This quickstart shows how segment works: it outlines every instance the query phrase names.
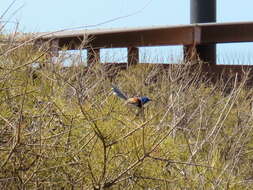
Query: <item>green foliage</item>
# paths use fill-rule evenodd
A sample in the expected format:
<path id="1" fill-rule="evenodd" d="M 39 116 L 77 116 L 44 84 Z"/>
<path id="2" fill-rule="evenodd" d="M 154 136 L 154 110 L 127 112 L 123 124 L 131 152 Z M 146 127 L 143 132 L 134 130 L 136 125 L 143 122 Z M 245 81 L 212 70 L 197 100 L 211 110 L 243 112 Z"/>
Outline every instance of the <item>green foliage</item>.
<path id="1" fill-rule="evenodd" d="M 198 67 L 193 73 L 189 64 L 181 64 L 165 69 L 156 65 L 137 65 L 118 72 L 114 77 L 108 77 L 112 70 L 106 69 L 101 65 L 97 64 L 87 68 L 80 66 L 75 66 L 68 68 L 63 68 L 60 64 L 37 68 L 32 65 L 34 61 L 44 62 L 43 52 L 38 52 L 28 46 L 24 46 L 0 57 L 0 102 L 1 106 L 0 115 L 0 188 L 5 189 L 100 189 L 250 189 L 252 185 L 252 149 L 253 145 L 252 118 L 252 89 L 246 88 L 244 80 L 238 81 L 234 78 L 231 82 L 233 88 L 228 91 L 224 88 L 217 84 L 207 82 L 199 76 Z M 116 84 L 129 95 L 147 95 L 153 99 L 145 108 L 143 113 L 136 116 L 138 110 L 134 107 L 125 105 L 123 101 L 112 95 L 111 84 Z"/>

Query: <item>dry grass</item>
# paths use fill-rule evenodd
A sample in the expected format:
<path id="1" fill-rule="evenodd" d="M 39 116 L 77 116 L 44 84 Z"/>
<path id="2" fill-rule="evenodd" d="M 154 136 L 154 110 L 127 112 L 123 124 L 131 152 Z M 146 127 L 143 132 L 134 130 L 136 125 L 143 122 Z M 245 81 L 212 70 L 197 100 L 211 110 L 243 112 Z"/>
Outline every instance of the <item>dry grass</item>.
<path id="1" fill-rule="evenodd" d="M 225 83 L 210 83 L 200 76 L 199 66 L 194 71 L 189 69 L 190 63 L 178 65 L 165 69 L 155 65 L 140 65 L 132 66 L 127 70 L 119 71 L 115 77 L 107 78 L 112 70 L 105 70 L 103 66 L 98 64 L 91 66 L 88 70 L 81 66 L 75 66 L 65 70 L 60 64 L 49 67 L 37 68 L 32 67 L 32 62 L 42 61 L 46 52 L 36 51 L 30 46 L 21 46 L 5 53 L 6 49 L 1 46 L 0 69 L 0 185 L 1 189 L 179 189 L 249 189 L 253 186 L 252 157 L 253 139 L 252 90 L 245 87 L 246 77 L 239 81 L 235 75 L 228 83 L 231 87 L 228 92 Z M 111 90 L 111 84 L 116 84 L 126 92 L 132 95 L 138 94 L 147 95 L 154 100 L 146 106 L 144 115 L 136 117 L 136 108 L 125 106 L 123 102 L 112 95 Z"/>

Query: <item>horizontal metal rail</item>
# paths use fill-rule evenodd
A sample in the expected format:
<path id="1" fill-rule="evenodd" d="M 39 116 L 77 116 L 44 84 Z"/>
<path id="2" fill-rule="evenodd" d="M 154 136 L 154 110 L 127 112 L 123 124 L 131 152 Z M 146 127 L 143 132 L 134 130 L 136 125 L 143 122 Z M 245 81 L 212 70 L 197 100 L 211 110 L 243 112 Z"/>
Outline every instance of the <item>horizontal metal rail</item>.
<path id="1" fill-rule="evenodd" d="M 138 47 L 151 46 L 178 45 L 184 45 L 184 56 L 188 58 L 194 58 L 196 55 L 198 45 L 204 45 L 220 43 L 243 42 L 253 42 L 253 22 L 233 22 L 231 23 L 207 23 L 171 26 L 153 27 L 149 27 L 114 29 L 82 30 L 68 31 L 45 33 L 38 33 L 38 38 L 37 42 L 42 43 L 46 41 L 51 42 L 52 50 L 56 56 L 57 55 L 57 51 L 64 47 L 65 48 L 71 50 L 83 48 L 88 50 L 88 64 L 99 60 L 100 55 L 99 50 L 102 48 L 128 48 L 128 64 L 134 63 L 138 63 L 139 59 Z"/>
<path id="2" fill-rule="evenodd" d="M 197 40 L 199 44 L 200 34 L 199 27 L 189 25 L 189 26 L 162 27 L 139 28 L 127 29 L 95 30 L 68 31 L 51 34 L 42 33 L 41 40 L 59 39 L 59 47 L 67 47 L 70 49 L 76 49 L 82 44 L 84 40 L 87 40 L 88 44 L 94 48 L 115 48 L 132 47 L 151 46 L 174 45 L 179 45 L 183 44 L 185 45 L 189 45 L 193 44 Z"/>
<path id="3" fill-rule="evenodd" d="M 203 24 L 201 27 L 201 38 L 200 42 L 201 44 L 212 43 L 222 43 L 243 42 L 253 42 L 253 22 L 240 22 L 236 23 L 231 23 Z"/>
<path id="4" fill-rule="evenodd" d="M 128 47 L 132 46 L 134 47 L 151 46 L 174 45 L 189 45 L 196 44 L 219 43 L 242 42 L 253 42 L 253 22 L 235 22 L 233 23 L 214 23 L 194 24 L 174 26 L 152 27 L 118 29 L 92 30 L 85 30 L 69 31 L 45 33 L 38 33 L 38 36 L 42 36 L 39 40 L 46 40 L 59 39 L 59 47 L 68 47 L 71 49 L 76 49 L 79 45 L 83 44 L 83 40 L 89 39 L 93 48 L 109 48 Z"/>

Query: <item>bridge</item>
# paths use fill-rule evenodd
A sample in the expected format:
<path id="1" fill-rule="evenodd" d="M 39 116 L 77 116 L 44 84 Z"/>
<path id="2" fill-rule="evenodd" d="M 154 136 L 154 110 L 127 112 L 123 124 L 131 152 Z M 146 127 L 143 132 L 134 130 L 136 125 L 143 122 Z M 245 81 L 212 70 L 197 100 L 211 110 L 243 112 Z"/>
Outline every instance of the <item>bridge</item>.
<path id="1" fill-rule="evenodd" d="M 190 59 L 195 59 L 199 51 L 198 47 L 200 46 L 220 43 L 249 42 L 253 42 L 253 22 L 235 22 L 233 23 L 207 23 L 171 26 L 149 27 L 132 28 L 112 29 L 83 30 L 65 31 L 46 33 L 40 33 L 36 42 L 39 44 L 44 43 L 49 43 L 51 51 L 53 56 L 57 56 L 59 51 L 64 48 L 70 50 L 87 49 L 87 59 L 88 64 L 91 64 L 95 61 L 100 62 L 100 48 L 127 48 L 128 52 L 128 64 L 134 64 L 139 62 L 139 47 L 155 46 L 182 45 L 184 48 L 184 57 Z M 226 67 L 234 68 L 238 68 L 242 66 L 227 66 Z M 215 66 L 214 61 L 208 64 Z M 207 58 L 209 53 L 207 50 L 206 55 Z M 224 67 L 226 66 L 219 66 Z"/>
<path id="2" fill-rule="evenodd" d="M 190 0 L 190 20 L 191 24 L 186 25 L 168 26 L 143 27 L 135 28 L 106 29 L 86 30 L 61 31 L 48 33 L 40 33 L 36 43 L 39 45 L 45 43 L 49 44 L 51 55 L 57 57 L 59 50 L 64 49 L 72 50 L 81 49 L 87 49 L 87 64 L 89 65 L 95 62 L 100 62 L 100 49 L 105 48 L 127 48 L 127 64 L 129 65 L 139 63 L 139 47 L 156 46 L 183 45 L 184 59 L 191 60 L 201 59 L 205 64 L 204 65 L 209 73 L 215 73 L 222 72 L 225 70 L 239 72 L 243 71 L 245 67 L 250 68 L 253 66 L 231 65 L 216 65 L 216 43 L 223 43 L 248 42 L 253 42 L 253 22 L 242 22 L 220 23 L 216 23 L 216 0 Z"/>

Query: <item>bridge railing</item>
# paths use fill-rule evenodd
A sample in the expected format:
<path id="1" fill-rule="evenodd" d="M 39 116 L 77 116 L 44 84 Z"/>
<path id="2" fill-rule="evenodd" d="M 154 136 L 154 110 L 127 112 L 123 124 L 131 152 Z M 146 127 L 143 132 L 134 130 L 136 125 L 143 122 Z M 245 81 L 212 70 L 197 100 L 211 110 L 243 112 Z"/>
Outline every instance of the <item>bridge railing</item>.
<path id="1" fill-rule="evenodd" d="M 154 46 L 183 45 L 184 49 L 184 57 L 191 58 L 195 58 L 198 53 L 198 45 L 204 45 L 220 43 L 247 42 L 253 42 L 253 22 L 235 22 L 233 23 L 211 23 L 195 24 L 172 26 L 149 27 L 114 29 L 82 30 L 57 32 L 53 33 L 39 33 L 40 36 L 37 41 L 38 43 L 49 42 L 52 48 L 52 51 L 56 56 L 58 51 L 62 49 L 63 47 L 69 50 L 82 49 L 87 49 L 87 61 L 90 65 L 94 60 L 99 61 L 100 59 L 100 48 L 128 48 L 128 64 L 139 63 L 139 47 Z"/>

